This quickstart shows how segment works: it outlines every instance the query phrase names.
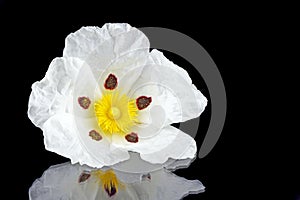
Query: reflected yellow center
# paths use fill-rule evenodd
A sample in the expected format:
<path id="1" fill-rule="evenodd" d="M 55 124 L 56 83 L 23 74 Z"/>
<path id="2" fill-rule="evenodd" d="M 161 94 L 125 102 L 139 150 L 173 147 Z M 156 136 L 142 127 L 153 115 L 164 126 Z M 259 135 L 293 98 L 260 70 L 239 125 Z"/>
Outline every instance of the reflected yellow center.
<path id="1" fill-rule="evenodd" d="M 119 188 L 123 188 L 126 186 L 121 182 L 119 181 L 116 175 L 112 169 L 106 171 L 98 170 L 92 171 L 92 175 L 93 175 L 98 179 L 100 184 L 101 184 L 102 188 L 109 193 L 111 193 L 114 189 L 117 193 L 119 189 Z"/>
<path id="2" fill-rule="evenodd" d="M 99 100 L 95 102 L 94 107 L 95 114 L 97 118 L 98 125 L 106 135 L 119 134 L 124 135 L 128 133 L 134 124 L 138 122 L 138 109 L 135 103 L 135 99 L 130 99 L 127 95 L 123 94 L 121 95 L 118 90 L 112 91 L 114 92 L 109 91 L 105 92 Z"/>

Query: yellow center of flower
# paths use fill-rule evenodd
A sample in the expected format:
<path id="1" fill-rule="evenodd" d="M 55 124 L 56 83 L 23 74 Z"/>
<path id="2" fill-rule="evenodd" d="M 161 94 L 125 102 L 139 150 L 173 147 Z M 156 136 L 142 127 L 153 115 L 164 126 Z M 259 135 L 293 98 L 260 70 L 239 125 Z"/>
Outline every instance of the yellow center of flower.
<path id="1" fill-rule="evenodd" d="M 118 109 L 120 108 L 115 107 L 111 107 L 108 113 L 108 117 L 113 120 L 114 118 L 116 120 L 120 118 L 121 114 L 120 110 Z"/>
<path id="2" fill-rule="evenodd" d="M 121 96 L 120 91 L 117 90 L 113 91 L 106 91 L 103 95 L 99 100 L 95 102 L 94 107 L 95 113 L 97 120 L 99 126 L 105 134 L 109 136 L 115 133 L 119 134 L 124 135 L 129 132 L 131 128 L 134 124 L 138 122 L 137 118 L 138 114 L 138 109 L 135 102 L 135 99 L 130 99 L 127 95 L 123 94 Z"/>
<path id="3" fill-rule="evenodd" d="M 111 170 L 104 171 L 100 170 L 96 170 L 91 172 L 99 181 L 99 182 L 104 190 L 108 193 L 109 196 L 113 196 L 116 192 L 117 193 L 119 188 L 123 188 L 125 187 L 124 184 L 119 181 L 115 174 L 113 170 L 109 169 Z"/>

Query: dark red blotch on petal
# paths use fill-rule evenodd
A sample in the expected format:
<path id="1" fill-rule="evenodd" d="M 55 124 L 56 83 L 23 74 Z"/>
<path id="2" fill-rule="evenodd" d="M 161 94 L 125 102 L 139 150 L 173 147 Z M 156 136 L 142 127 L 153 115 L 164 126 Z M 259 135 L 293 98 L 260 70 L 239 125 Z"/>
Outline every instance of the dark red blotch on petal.
<path id="1" fill-rule="evenodd" d="M 116 88 L 118 84 L 117 77 L 115 75 L 111 74 L 109 74 L 109 75 L 105 81 L 104 86 L 106 89 L 111 90 L 115 89 Z"/>
<path id="2" fill-rule="evenodd" d="M 89 135 L 93 140 L 100 141 L 102 138 L 103 137 L 99 134 L 101 133 L 99 133 L 95 130 L 91 130 L 89 133 Z"/>
<path id="3" fill-rule="evenodd" d="M 110 185 L 111 186 L 105 186 L 105 190 L 109 196 L 110 197 L 116 194 L 117 191 L 116 188 L 112 182 Z"/>
<path id="4" fill-rule="evenodd" d="M 136 99 L 136 104 L 139 110 L 145 109 L 145 108 L 149 106 L 152 101 L 152 98 L 151 97 L 141 96 Z"/>
<path id="5" fill-rule="evenodd" d="M 138 141 L 138 135 L 137 134 L 132 132 L 132 133 L 126 135 L 125 138 L 128 142 L 135 143 L 139 142 Z"/>
<path id="6" fill-rule="evenodd" d="M 89 179 L 91 175 L 89 174 L 91 173 L 86 172 L 82 172 L 80 176 L 79 177 L 78 182 L 80 183 L 84 182 L 88 179 Z"/>
<path id="7" fill-rule="evenodd" d="M 91 103 L 90 99 L 87 97 L 79 97 L 78 100 L 79 105 L 84 109 L 88 109 Z"/>
<path id="8" fill-rule="evenodd" d="M 149 172 L 148 174 L 146 174 L 142 175 L 142 180 L 144 181 L 149 180 L 150 181 L 151 180 L 151 176 Z"/>

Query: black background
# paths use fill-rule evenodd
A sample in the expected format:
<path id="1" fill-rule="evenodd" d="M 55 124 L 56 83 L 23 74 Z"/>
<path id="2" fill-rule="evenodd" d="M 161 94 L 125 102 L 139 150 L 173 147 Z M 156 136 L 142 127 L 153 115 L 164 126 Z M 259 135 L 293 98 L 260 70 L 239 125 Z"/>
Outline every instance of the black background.
<path id="1" fill-rule="evenodd" d="M 173 3 L 164 8 L 160 3 L 148 2 L 141 2 L 132 6 L 125 2 L 120 4 L 115 2 L 110 5 L 90 3 L 85 4 L 73 2 L 64 7 L 61 3 L 56 4 L 36 3 L 23 3 L 0 1 L 1 31 L 1 39 L 2 103 L 2 132 L 2 173 L 9 176 L 1 181 L 7 182 L 7 186 L 4 191 L 14 196 L 7 199 L 28 199 L 28 189 L 34 180 L 42 175 L 43 171 L 52 165 L 67 161 L 67 159 L 45 150 L 44 148 L 42 132 L 31 123 L 27 116 L 27 107 L 31 84 L 43 78 L 52 59 L 61 56 L 64 45 L 64 40 L 67 35 L 83 26 L 101 26 L 108 22 L 126 22 L 135 27 L 164 27 L 179 31 L 193 38 L 205 48 L 216 64 L 223 78 L 227 94 L 228 108 L 226 122 L 221 137 L 214 149 L 205 158 L 196 160 L 189 168 L 176 171 L 175 173 L 189 179 L 199 179 L 206 187 L 206 191 L 198 195 L 190 195 L 184 199 L 272 199 L 295 199 L 300 198 L 299 182 L 299 144 L 295 132 L 286 127 L 282 130 L 283 118 L 278 112 L 282 109 L 279 105 L 285 98 L 277 92 L 287 93 L 283 86 L 277 86 L 279 79 L 268 59 L 276 59 L 276 55 L 269 57 L 266 46 L 273 41 L 273 25 L 278 22 L 278 18 L 272 15 L 265 14 L 264 8 L 256 10 L 256 6 L 251 7 L 245 6 L 235 9 L 230 5 L 231 9 L 217 9 L 213 6 L 203 5 L 184 5 Z M 197 87 L 207 96 L 209 94 L 205 85 L 192 68 L 185 60 L 173 54 L 166 52 L 168 58 L 188 71 Z M 195 139 L 200 147 L 209 123 L 210 109 L 210 104 L 201 117 L 200 131 Z M 274 115 L 278 120 L 273 119 Z"/>

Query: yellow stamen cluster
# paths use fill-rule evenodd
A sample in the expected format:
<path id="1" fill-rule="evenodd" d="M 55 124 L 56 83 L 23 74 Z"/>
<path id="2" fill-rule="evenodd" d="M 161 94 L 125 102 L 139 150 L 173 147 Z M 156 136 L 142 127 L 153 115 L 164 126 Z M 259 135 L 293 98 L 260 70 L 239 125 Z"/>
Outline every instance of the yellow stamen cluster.
<path id="1" fill-rule="evenodd" d="M 95 102 L 94 107 L 95 113 L 97 120 L 99 126 L 106 135 L 110 136 L 115 133 L 120 134 L 123 136 L 128 133 L 133 125 L 138 122 L 137 115 L 138 117 L 138 109 L 134 99 L 130 99 L 127 95 L 123 94 L 121 95 L 117 89 L 113 91 L 109 91 L 105 92 L 99 100 Z"/>

